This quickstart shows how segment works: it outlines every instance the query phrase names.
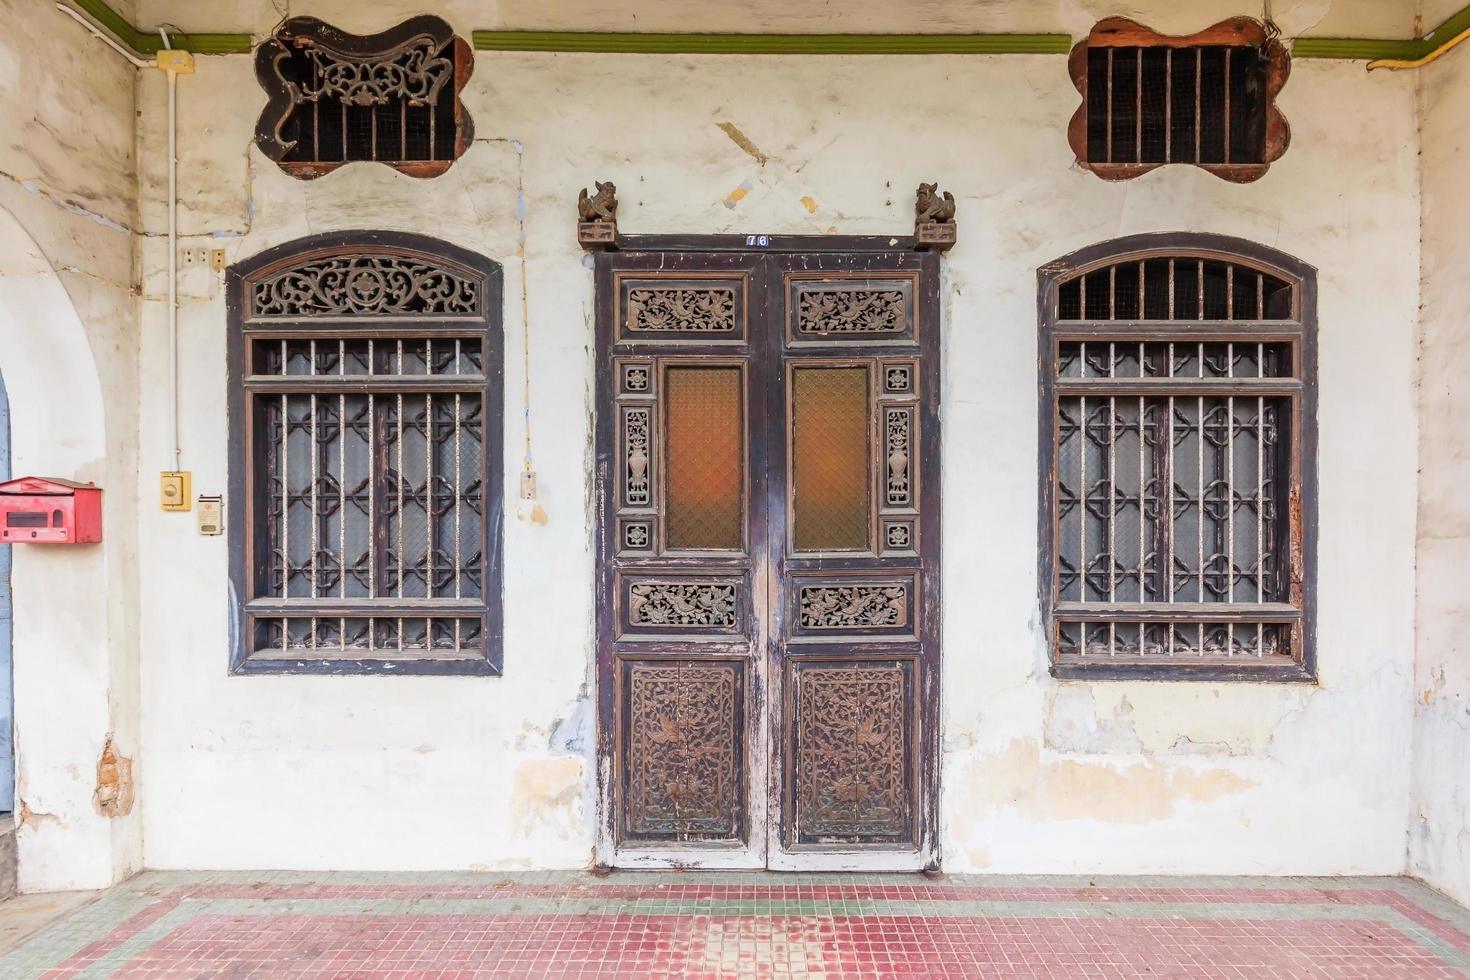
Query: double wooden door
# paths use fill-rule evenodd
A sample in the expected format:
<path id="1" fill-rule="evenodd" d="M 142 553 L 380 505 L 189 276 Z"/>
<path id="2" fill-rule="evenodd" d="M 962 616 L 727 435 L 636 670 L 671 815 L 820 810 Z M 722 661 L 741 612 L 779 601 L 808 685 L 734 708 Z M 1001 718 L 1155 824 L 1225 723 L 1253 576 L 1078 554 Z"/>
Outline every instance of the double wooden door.
<path id="1" fill-rule="evenodd" d="M 600 864 L 626 866 L 916 869 L 935 864 L 939 675 L 939 387 L 938 256 L 895 251 L 711 251 L 616 251 L 597 256 L 598 705 L 599 711 Z"/>

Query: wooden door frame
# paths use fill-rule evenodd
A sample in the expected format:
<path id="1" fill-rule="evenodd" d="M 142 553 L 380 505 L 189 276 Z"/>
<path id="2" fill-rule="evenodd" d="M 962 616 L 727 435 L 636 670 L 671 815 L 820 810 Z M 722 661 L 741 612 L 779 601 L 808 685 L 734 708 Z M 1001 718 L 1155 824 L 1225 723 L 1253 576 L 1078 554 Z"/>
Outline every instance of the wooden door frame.
<path id="1" fill-rule="evenodd" d="M 920 334 L 920 389 L 934 394 L 920 398 L 919 487 L 922 532 L 931 544 L 918 577 L 925 614 L 920 624 L 923 675 L 915 718 L 919 751 L 918 842 L 911 861 L 895 861 L 901 852 L 838 846 L 808 849 L 792 856 L 807 870 L 934 870 L 940 861 L 940 750 L 941 700 L 940 510 L 942 471 L 939 465 L 942 368 L 941 268 L 939 254 L 921 249 L 913 236 L 620 235 L 615 247 L 595 256 L 594 420 L 596 607 L 593 682 L 596 717 L 596 821 L 595 868 L 628 867 L 752 868 L 792 866 L 790 862 L 772 864 L 767 842 L 779 833 L 780 773 L 767 753 L 780 754 L 781 744 L 766 697 L 770 687 L 766 670 L 775 638 L 758 639 L 757 714 L 746 724 L 767 726 L 768 734 L 745 759 L 750 778 L 749 811 L 767 813 L 770 830 L 748 826 L 749 848 L 690 848 L 686 860 L 674 861 L 663 848 L 637 849 L 617 846 L 615 684 L 603 683 L 604 664 L 613 662 L 614 604 L 604 581 L 604 567 L 611 565 L 617 550 L 616 485 L 612 478 L 617 390 L 612 349 L 616 336 L 617 293 L 610 254 L 719 253 L 731 256 L 733 268 L 743 256 L 755 259 L 774 254 L 913 253 L 919 282 L 914 298 L 916 314 L 928 328 Z M 751 358 L 774 364 L 782 375 L 783 330 L 747 339 Z M 765 321 L 770 305 L 763 282 L 749 322 Z M 745 414 L 765 416 L 769 410 L 755 405 L 764 396 L 752 389 Z M 763 589 L 754 597 L 756 618 L 769 620 Z M 751 474 L 747 484 L 752 498 L 764 492 L 764 479 Z M 751 548 L 767 529 L 750 527 Z"/>

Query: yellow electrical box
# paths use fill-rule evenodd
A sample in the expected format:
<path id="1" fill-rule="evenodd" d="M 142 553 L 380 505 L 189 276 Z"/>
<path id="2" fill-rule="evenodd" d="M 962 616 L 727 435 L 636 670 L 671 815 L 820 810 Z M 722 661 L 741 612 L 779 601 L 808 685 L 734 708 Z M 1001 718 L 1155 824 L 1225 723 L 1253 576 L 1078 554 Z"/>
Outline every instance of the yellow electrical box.
<path id="1" fill-rule="evenodd" d="M 194 58 L 191 53 L 185 50 L 173 49 L 158 50 L 156 57 L 157 67 L 161 70 L 178 74 L 192 74 L 195 70 Z"/>
<path id="2" fill-rule="evenodd" d="M 160 473 L 161 508 L 166 511 L 187 511 L 191 509 L 191 474 L 187 471 L 168 471 Z"/>

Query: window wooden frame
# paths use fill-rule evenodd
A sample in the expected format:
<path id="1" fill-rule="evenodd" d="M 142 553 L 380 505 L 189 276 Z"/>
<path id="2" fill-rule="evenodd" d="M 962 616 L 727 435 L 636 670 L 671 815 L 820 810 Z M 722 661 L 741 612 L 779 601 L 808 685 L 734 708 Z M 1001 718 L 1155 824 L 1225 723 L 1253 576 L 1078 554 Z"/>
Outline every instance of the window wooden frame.
<path id="1" fill-rule="evenodd" d="M 1068 126 L 1068 141 L 1079 165 L 1106 180 L 1128 180 L 1169 164 L 1190 164 L 1228 181 L 1242 183 L 1259 179 L 1286 150 L 1290 141 L 1290 127 L 1275 101 L 1289 76 L 1291 62 L 1288 50 L 1262 22 L 1246 17 L 1231 18 L 1191 35 L 1170 37 L 1122 16 L 1100 20 L 1086 38 L 1074 46 L 1069 58 L 1069 73 L 1082 99 Z M 1190 154 L 1174 154 L 1172 145 L 1166 151 L 1166 162 L 1115 162 L 1091 159 L 1089 151 L 1089 86 L 1097 83 L 1089 78 L 1089 53 L 1095 49 L 1137 51 L 1141 69 L 1143 50 L 1160 48 L 1169 51 L 1163 128 L 1168 140 L 1172 131 L 1172 68 L 1179 53 L 1206 48 L 1237 48 L 1246 46 L 1257 50 L 1264 62 L 1264 135 L 1261 160 L 1230 161 L 1229 102 L 1228 87 L 1224 109 L 1227 122 L 1224 132 L 1225 162 L 1202 163 L 1181 158 Z M 1138 80 L 1135 137 L 1142 148 L 1143 82 Z M 1200 132 L 1201 118 L 1197 109 L 1193 132 Z M 1200 83 L 1196 74 L 1196 96 Z"/>
<path id="2" fill-rule="evenodd" d="M 1053 675 L 1060 678 L 1314 681 L 1316 674 L 1315 638 L 1317 523 L 1317 355 L 1316 270 L 1284 253 L 1240 239 L 1197 232 L 1135 235 L 1085 248 L 1043 266 L 1038 272 L 1039 363 L 1039 600 Z M 1059 433 L 1060 391 L 1107 394 L 1109 382 L 1073 381 L 1064 386 L 1058 379 L 1058 353 L 1062 344 L 1077 341 L 1131 343 L 1170 341 L 1280 345 L 1287 353 L 1291 377 L 1250 379 L 1250 394 L 1291 400 L 1288 489 L 1274 494 L 1283 504 L 1286 546 L 1280 550 L 1290 567 L 1278 571 L 1287 583 L 1290 601 L 1267 608 L 1240 602 L 1215 602 L 1161 609 L 1159 603 L 1074 603 L 1065 608 L 1059 600 L 1058 529 Z M 1286 283 L 1292 291 L 1289 315 L 1246 319 L 1060 319 L 1058 299 L 1062 286 L 1085 275 L 1129 263 L 1160 259 L 1217 261 L 1252 269 Z M 1205 656 L 1202 631 L 1199 657 L 1172 656 L 1146 656 L 1106 657 L 1085 655 L 1062 656 L 1059 644 L 1059 620 L 1066 618 L 1125 623 L 1161 620 L 1220 623 L 1284 622 L 1290 631 L 1290 657 Z M 1239 394 L 1245 380 L 1147 377 L 1141 364 L 1138 377 L 1119 395 Z M 1174 513 L 1171 464 L 1170 514 Z"/>
<path id="3" fill-rule="evenodd" d="M 353 35 L 313 17 L 293 17 L 283 22 L 255 52 L 256 77 L 269 98 L 257 125 L 255 140 L 262 152 L 290 175 L 304 180 L 320 177 L 352 162 L 379 162 L 414 178 L 443 175 L 471 144 L 475 128 L 460 96 L 475 66 L 472 46 L 439 17 L 420 15 L 376 35 Z M 330 142 L 318 133 L 311 160 L 290 158 L 298 143 L 286 131 L 295 114 L 311 107 L 314 132 L 321 100 L 337 107 L 341 119 L 331 118 L 330 125 L 340 127 L 340 137 L 330 140 L 342 149 L 341 158 L 321 158 L 320 147 Z M 301 81 L 292 79 L 288 64 L 302 52 L 316 52 L 338 72 L 333 76 L 311 74 L 318 84 L 318 92 L 306 92 Z M 420 96 L 431 89 L 439 93 L 434 104 L 428 105 L 428 155 L 409 152 L 408 124 L 425 105 Z M 348 125 L 361 125 L 368 109 L 370 155 L 348 156 Z M 400 135 L 398 155 L 378 155 L 380 108 L 389 110 L 382 127 L 397 126 Z M 452 104 L 453 140 L 443 139 L 436 129 L 444 104 Z M 452 62 L 452 76 L 445 78 L 445 60 Z M 441 92 L 446 83 L 452 91 Z"/>
<path id="4" fill-rule="evenodd" d="M 500 266 L 488 258 L 421 235 L 356 230 L 315 235 L 272 248 L 231 267 L 227 277 L 228 315 L 227 354 L 230 464 L 228 514 L 232 618 L 230 673 L 387 674 L 500 674 L 502 668 L 503 383 L 502 278 Z M 260 555 L 271 547 L 264 517 L 267 480 L 256 431 L 256 399 L 286 394 L 411 395 L 469 393 L 480 399 L 480 469 L 464 471 L 459 487 L 480 480 L 479 597 L 292 600 L 259 593 Z M 253 345 L 280 340 L 374 341 L 434 337 L 479 338 L 480 372 L 435 373 L 426 365 L 425 372 L 411 375 L 401 371 L 383 375 L 259 372 Z M 358 657 L 353 646 L 340 651 L 256 650 L 257 618 L 313 617 L 478 619 L 480 642 L 476 650 L 420 648 L 397 657 L 380 651 Z M 383 299 L 367 290 L 352 294 L 350 282 L 334 296 L 353 294 L 353 309 L 333 309 L 310 298 L 299 301 L 309 309 L 274 309 L 263 315 L 252 295 L 258 285 L 335 259 L 385 261 L 427 271 L 429 286 L 419 293 L 433 309 L 417 309 L 398 292 Z M 451 303 L 432 285 L 453 282 L 460 288 Z M 377 509 L 368 518 L 379 543 L 385 534 Z M 371 480 L 378 480 L 388 452 L 383 441 L 384 461 L 370 461 Z"/>

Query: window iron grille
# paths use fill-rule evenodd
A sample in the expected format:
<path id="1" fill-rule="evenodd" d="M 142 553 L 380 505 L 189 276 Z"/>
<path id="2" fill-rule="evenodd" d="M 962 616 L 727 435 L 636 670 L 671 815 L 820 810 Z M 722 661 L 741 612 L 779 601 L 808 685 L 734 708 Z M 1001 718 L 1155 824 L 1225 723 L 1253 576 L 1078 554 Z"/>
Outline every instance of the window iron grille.
<path id="1" fill-rule="evenodd" d="M 376 36 L 354 36 L 309 16 L 287 19 L 257 51 L 256 74 L 270 98 L 258 124 L 256 140 L 263 152 L 295 177 L 314 178 L 353 161 L 379 161 L 412 176 L 435 176 L 444 172 L 467 148 L 473 136 L 473 126 L 459 95 L 474 66 L 471 47 L 440 18 L 420 15 Z"/>
<path id="2" fill-rule="evenodd" d="M 1303 274 L 1183 248 L 1167 253 L 1148 249 L 1091 262 L 1061 261 L 1043 272 L 1041 361 L 1043 366 L 1043 603 L 1049 614 L 1054 667 L 1061 673 L 1183 673 L 1296 676 L 1311 671 L 1305 491 L 1312 486 L 1311 459 L 1302 452 L 1313 426 L 1313 350 Z"/>
<path id="3" fill-rule="evenodd" d="M 1274 101 L 1289 72 L 1289 55 L 1264 24 L 1244 17 L 1231 19 L 1189 37 L 1168 37 L 1125 18 L 1104 19 L 1073 51 L 1070 72 L 1084 100 L 1073 118 L 1069 135 L 1076 158 L 1084 166 L 1106 179 L 1127 179 L 1169 163 L 1193 164 L 1232 181 L 1256 180 L 1286 150 L 1290 130 Z"/>

